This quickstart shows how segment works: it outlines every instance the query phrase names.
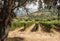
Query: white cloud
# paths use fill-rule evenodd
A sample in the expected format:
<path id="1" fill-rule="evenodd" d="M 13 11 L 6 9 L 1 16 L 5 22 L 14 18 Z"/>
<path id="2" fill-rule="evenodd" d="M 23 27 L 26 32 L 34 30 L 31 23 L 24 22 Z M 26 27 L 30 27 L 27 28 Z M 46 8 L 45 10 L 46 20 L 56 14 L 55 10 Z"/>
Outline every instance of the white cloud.
<path id="1" fill-rule="evenodd" d="M 39 6 L 38 2 L 39 1 L 35 2 L 35 4 L 33 3 L 28 3 L 26 6 L 27 10 L 28 8 L 29 13 L 30 13 L 38 11 L 38 6 L 39 8 L 38 4 Z M 17 10 L 17 7 L 14 11 L 17 15 L 18 16 L 26 14 L 26 10 L 22 9 L 24 8 L 19 8 L 19 10 Z"/>
<path id="2" fill-rule="evenodd" d="M 33 12 L 37 11 L 39 6 L 37 5 L 39 5 L 38 2 L 35 2 L 35 4 L 33 3 L 29 4 L 29 2 L 26 6 L 26 8 L 29 9 L 29 12 Z"/>

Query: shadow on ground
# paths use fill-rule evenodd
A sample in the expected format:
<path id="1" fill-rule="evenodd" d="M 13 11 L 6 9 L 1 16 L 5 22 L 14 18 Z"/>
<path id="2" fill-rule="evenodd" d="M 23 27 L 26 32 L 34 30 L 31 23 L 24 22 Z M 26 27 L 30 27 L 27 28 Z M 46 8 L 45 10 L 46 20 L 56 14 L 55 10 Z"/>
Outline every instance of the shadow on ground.
<path id="1" fill-rule="evenodd" d="M 12 38 L 7 38 L 7 41 L 24 41 L 24 38 L 16 37 Z"/>

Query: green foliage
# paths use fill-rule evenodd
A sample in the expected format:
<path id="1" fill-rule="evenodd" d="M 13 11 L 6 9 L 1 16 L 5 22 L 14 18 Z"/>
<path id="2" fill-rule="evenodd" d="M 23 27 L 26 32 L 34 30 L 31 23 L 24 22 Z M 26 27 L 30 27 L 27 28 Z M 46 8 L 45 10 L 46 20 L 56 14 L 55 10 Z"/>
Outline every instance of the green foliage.
<path id="1" fill-rule="evenodd" d="M 40 23 L 44 26 L 44 30 L 49 31 L 50 31 L 50 30 L 52 27 L 51 28 L 52 24 L 50 23 L 44 22 Z"/>
<path id="2" fill-rule="evenodd" d="M 58 18 L 57 9 L 51 8 L 53 9 L 48 10 L 50 9 L 44 9 L 40 11 L 33 13 L 29 15 L 27 15 L 20 17 L 19 18 L 20 21 L 48 21 L 57 20 Z"/>
<path id="3" fill-rule="evenodd" d="M 60 28 L 60 21 L 48 21 L 44 22 L 40 22 L 40 25 L 41 23 L 44 27 L 44 30 L 49 31 L 53 28 Z"/>
<path id="4" fill-rule="evenodd" d="M 53 7 L 52 9 L 48 10 L 50 9 L 45 9 L 37 12 L 36 14 L 36 12 L 32 14 L 19 17 L 18 19 L 17 17 L 17 21 L 13 21 L 12 26 L 13 30 L 14 29 L 18 27 L 22 27 L 22 26 L 26 28 L 30 26 L 35 23 L 37 25 L 42 24 L 44 27 L 45 25 L 44 29 L 49 30 L 52 28 L 55 28 L 60 27 L 60 20 L 58 23 L 57 19 L 58 19 L 57 11 L 56 7 L 55 10 Z"/>
<path id="5" fill-rule="evenodd" d="M 53 24 L 58 27 L 60 27 L 60 21 L 56 22 Z"/>
<path id="6" fill-rule="evenodd" d="M 12 22 L 11 30 L 14 30 L 15 28 L 24 26 L 25 22 L 21 22 L 17 21 L 16 22 Z"/>
<path id="7" fill-rule="evenodd" d="M 26 22 L 24 26 L 24 27 L 28 27 L 32 25 L 33 24 L 35 23 L 33 22 Z"/>
<path id="8" fill-rule="evenodd" d="M 13 21 L 12 23 L 11 30 L 13 30 L 18 27 L 20 28 L 21 27 L 25 27 L 25 28 L 30 26 L 35 23 L 30 21 L 29 22 L 23 21 L 19 21 L 19 20 L 15 22 Z"/>
<path id="9" fill-rule="evenodd" d="M 37 25 L 35 26 L 38 27 L 38 25 L 43 25 L 44 26 L 43 30 L 49 31 L 53 28 L 60 28 L 60 21 L 57 20 L 53 21 L 55 20 L 51 21 L 23 21 L 17 20 L 19 21 L 13 21 L 12 24 L 11 30 L 13 30 L 18 27 L 20 28 L 21 27 L 25 27 L 25 30 L 28 26 L 29 27 L 33 24 Z"/>

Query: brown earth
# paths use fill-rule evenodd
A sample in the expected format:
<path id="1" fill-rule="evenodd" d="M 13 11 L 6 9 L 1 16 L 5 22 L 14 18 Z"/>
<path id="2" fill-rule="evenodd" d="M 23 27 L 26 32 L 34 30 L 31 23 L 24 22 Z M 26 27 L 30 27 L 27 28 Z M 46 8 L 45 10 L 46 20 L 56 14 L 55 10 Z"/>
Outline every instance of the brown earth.
<path id="1" fill-rule="evenodd" d="M 60 41 L 60 33 L 54 30 L 52 30 L 53 32 L 50 33 L 44 32 L 41 30 L 41 28 L 38 29 L 38 31 L 35 32 L 32 32 L 30 31 L 33 28 L 35 24 L 32 25 L 31 27 L 28 28 L 26 30 L 22 32 L 20 30 L 23 29 L 25 27 L 17 28 L 17 29 L 15 29 L 14 31 L 11 31 L 9 32 L 8 37 L 9 39 L 7 39 L 7 41 Z M 9 39 L 12 39 L 12 40 L 9 40 Z M 39 27 L 40 27 L 40 26 Z"/>

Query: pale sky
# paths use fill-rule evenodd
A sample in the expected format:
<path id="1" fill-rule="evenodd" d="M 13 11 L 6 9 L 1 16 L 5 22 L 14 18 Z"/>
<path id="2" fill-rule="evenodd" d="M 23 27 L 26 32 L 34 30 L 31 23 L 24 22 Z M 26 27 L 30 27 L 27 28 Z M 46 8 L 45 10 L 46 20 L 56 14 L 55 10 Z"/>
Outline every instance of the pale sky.
<path id="1" fill-rule="evenodd" d="M 28 9 L 29 13 L 32 13 L 38 11 L 39 6 L 38 2 L 40 0 L 37 0 L 37 2 L 34 3 L 36 4 L 27 2 L 26 6 L 24 6 Z M 24 9 L 20 8 L 19 8 L 19 10 L 16 9 L 14 10 L 17 15 L 22 15 L 26 14 L 26 11 Z M 46 7 L 45 6 L 44 2 L 45 1 L 41 0 L 42 2 L 42 8 Z M 16 5 L 18 4 L 17 2 Z"/>
<path id="2" fill-rule="evenodd" d="M 27 9 L 29 9 L 29 12 L 34 12 L 38 11 L 38 6 L 39 8 L 38 3 L 39 2 L 35 2 L 36 4 L 33 3 L 29 4 L 29 2 L 26 6 Z"/>
<path id="3" fill-rule="evenodd" d="M 38 6 L 39 8 L 38 3 L 39 2 L 35 2 L 36 4 L 33 3 L 29 4 L 29 3 L 25 6 L 28 10 L 30 13 L 38 11 Z M 20 15 L 18 16 L 23 15 L 27 12 L 21 8 L 20 7 L 18 11 L 17 8 L 13 11 L 16 13 L 18 14 L 16 15 Z"/>

